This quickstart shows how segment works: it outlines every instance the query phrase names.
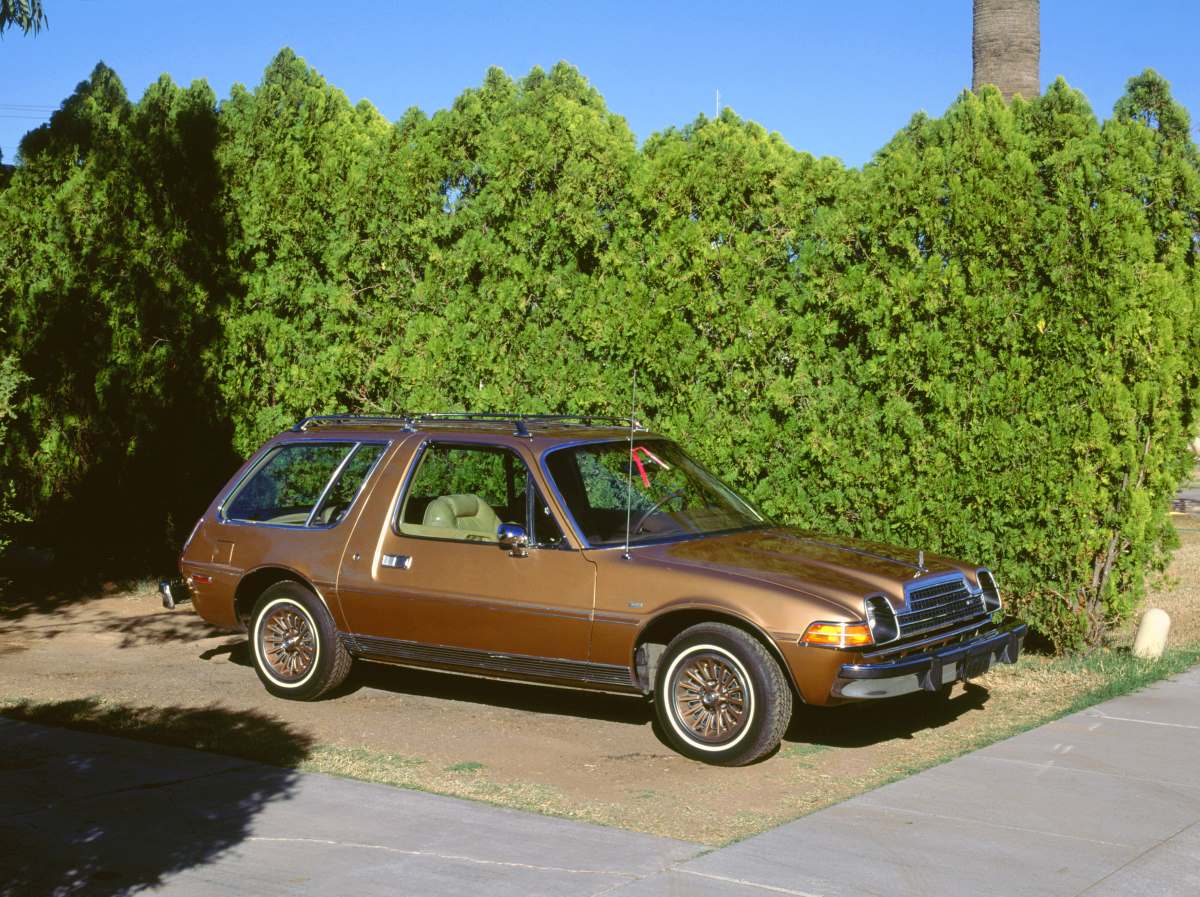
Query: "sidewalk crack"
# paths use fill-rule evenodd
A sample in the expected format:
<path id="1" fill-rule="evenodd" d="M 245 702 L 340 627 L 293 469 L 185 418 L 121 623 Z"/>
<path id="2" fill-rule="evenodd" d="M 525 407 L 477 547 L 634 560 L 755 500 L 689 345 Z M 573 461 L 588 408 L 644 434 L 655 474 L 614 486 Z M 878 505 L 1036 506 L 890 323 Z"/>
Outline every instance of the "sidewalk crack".
<path id="1" fill-rule="evenodd" d="M 811 892 L 801 891 L 765 884 L 749 880 L 696 871 L 674 866 L 675 871 L 685 874 L 722 882 L 745 886 L 785 895 L 789 897 L 823 897 Z"/>
<path id="2" fill-rule="evenodd" d="M 306 844 L 379 851 L 386 853 L 487 866 L 493 866 L 546 872 L 619 877 L 631 880 L 638 880 L 638 873 L 608 869 L 596 869 L 550 866 L 484 858 L 426 850 L 407 849 L 385 845 L 314 838 L 250 836 L 243 840 L 252 842 Z"/>
<path id="3" fill-rule="evenodd" d="M 1200 822 L 1193 821 L 1186 824 L 1179 830 L 1143 850 L 1127 861 L 1077 892 L 1073 897 L 1081 897 L 1115 875 L 1147 855 L 1163 846 L 1190 828 L 1200 824 Z"/>
<path id="4" fill-rule="evenodd" d="M 975 825 L 987 826 L 1038 835 L 1128 849 L 1135 849 L 1134 845 L 1061 833 L 1054 831 L 1007 824 L 986 820 L 940 814 L 883 804 L 859 798 L 858 804 L 882 810 Z"/>
<path id="5" fill-rule="evenodd" d="M 151 791 L 173 787 L 231 773 L 235 773 L 261 768 L 261 764 L 247 763 L 189 776 L 160 781 L 141 783 L 98 792 L 66 797 L 58 801 L 25 811 L 11 814 L 7 818 L 11 819 L 31 816 L 54 811 L 61 807 L 138 791 Z"/>

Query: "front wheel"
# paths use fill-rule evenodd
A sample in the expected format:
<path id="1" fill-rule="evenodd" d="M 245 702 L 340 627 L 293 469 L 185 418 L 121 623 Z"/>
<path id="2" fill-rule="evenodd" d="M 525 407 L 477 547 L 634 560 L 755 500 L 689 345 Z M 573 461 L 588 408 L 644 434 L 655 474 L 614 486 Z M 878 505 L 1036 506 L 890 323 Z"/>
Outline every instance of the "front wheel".
<path id="1" fill-rule="evenodd" d="M 782 669 L 763 644 L 741 629 L 722 623 L 703 623 L 689 628 L 672 640 L 659 662 L 655 685 L 656 712 L 663 729 L 675 749 L 688 757 L 717 765 L 736 766 L 752 763 L 778 747 L 792 713 L 792 692 Z"/>
<path id="2" fill-rule="evenodd" d="M 274 696 L 298 700 L 315 700 L 340 685 L 349 673 L 352 658 L 338 637 L 332 618 L 322 602 L 310 589 L 295 581 L 282 581 L 266 589 L 254 607 L 250 629 L 250 637 L 255 668 L 266 689 Z"/>

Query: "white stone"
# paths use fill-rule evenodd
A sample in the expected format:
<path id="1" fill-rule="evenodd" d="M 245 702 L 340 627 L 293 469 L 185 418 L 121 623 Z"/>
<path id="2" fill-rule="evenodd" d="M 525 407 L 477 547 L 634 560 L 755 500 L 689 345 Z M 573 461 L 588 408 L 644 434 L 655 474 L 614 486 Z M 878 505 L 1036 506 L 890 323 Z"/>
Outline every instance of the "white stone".
<path id="1" fill-rule="evenodd" d="M 1165 648 L 1170 626 L 1170 617 L 1163 609 L 1153 608 L 1145 612 L 1138 629 L 1132 650 L 1133 656 L 1145 659 L 1156 660 L 1160 658 Z"/>

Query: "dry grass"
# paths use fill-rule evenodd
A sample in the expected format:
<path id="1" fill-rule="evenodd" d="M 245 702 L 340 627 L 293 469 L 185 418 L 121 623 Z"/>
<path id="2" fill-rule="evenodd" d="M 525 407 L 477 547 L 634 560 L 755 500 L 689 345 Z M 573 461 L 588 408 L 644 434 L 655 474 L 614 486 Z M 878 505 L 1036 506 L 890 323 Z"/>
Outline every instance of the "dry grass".
<path id="1" fill-rule="evenodd" d="M 1172 622 L 1169 642 L 1173 647 L 1200 644 L 1200 516 L 1189 514 L 1173 514 L 1181 545 L 1170 568 L 1145 606 L 1162 608 L 1170 615 Z M 1114 636 L 1114 644 L 1124 647 L 1131 645 L 1136 628 L 1136 621 L 1132 621 Z"/>
<path id="2" fill-rule="evenodd" d="M 729 843 L 867 791 L 1112 696 L 1130 691 L 1200 662 L 1200 517 L 1176 516 L 1182 544 L 1168 573 L 1154 590 L 1146 606 L 1161 607 L 1173 618 L 1169 651 L 1160 662 L 1137 661 L 1129 653 L 1137 618 L 1115 632 L 1108 647 L 1079 658 L 1026 654 L 1016 666 L 1000 666 L 941 706 L 916 698 L 821 711 L 803 707 L 780 752 L 760 765 L 743 770 L 714 770 L 675 757 L 637 756 L 643 776 L 622 786 L 613 785 L 588 797 L 551 785 L 529 770 L 521 778 L 498 770 L 490 756 L 456 758 L 454 762 L 320 741 L 297 747 L 292 730 L 275 728 L 253 714 L 215 719 L 221 708 L 192 711 L 131 706 L 105 700 L 41 703 L 15 699 L 0 700 L 0 715 L 215 751 L 298 768 L 503 805 L 509 807 L 719 845 Z M 655 766 L 675 768 L 683 763 L 682 775 L 657 776 Z"/>

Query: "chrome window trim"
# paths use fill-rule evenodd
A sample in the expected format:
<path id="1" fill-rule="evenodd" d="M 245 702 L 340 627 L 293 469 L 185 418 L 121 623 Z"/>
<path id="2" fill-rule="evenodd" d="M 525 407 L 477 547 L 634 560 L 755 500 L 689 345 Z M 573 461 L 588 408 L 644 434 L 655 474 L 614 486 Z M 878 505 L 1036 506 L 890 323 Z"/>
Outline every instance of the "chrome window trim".
<path id="1" fill-rule="evenodd" d="M 304 524 L 282 524 L 253 521 L 227 517 L 224 508 L 238 493 L 244 484 L 264 467 L 267 460 L 280 450 L 295 445 L 350 445 L 350 450 L 338 465 L 314 506 L 314 510 L 319 507 L 337 476 L 354 453 L 363 445 L 380 445 L 384 447 L 360 483 L 347 511 L 357 503 L 367 483 L 376 472 L 392 444 L 392 440 L 300 439 L 289 439 L 272 446 L 262 454 L 224 495 L 217 507 L 215 515 L 216 522 L 223 525 L 257 527 L 279 529 L 294 532 L 320 532 L 334 529 L 350 516 L 348 512 L 341 520 L 333 524 L 309 525 L 308 521 L 312 515 L 312 511 Z"/>
<path id="2" fill-rule="evenodd" d="M 369 481 L 379 467 L 392 445 L 392 441 L 376 440 L 364 440 L 359 442 L 351 458 L 365 446 L 382 445 L 381 451 L 360 481 L 357 489 L 347 506 L 346 511 L 340 520 L 332 524 L 319 524 L 309 528 L 319 530 L 330 530 L 336 527 L 349 516 L 350 510 L 354 507 Z M 336 484 L 336 478 L 331 481 L 331 485 Z M 322 505 L 318 502 L 317 509 Z"/>
<path id="3" fill-rule="evenodd" d="M 452 445 L 458 447 L 491 449 L 511 453 L 526 470 L 528 481 L 537 490 L 538 484 L 527 461 L 514 446 L 484 440 L 445 438 L 438 436 L 425 435 L 423 440 L 413 453 L 390 515 L 391 520 L 390 529 L 396 537 L 443 543 L 478 545 L 495 549 L 498 543 L 466 539 L 443 538 L 406 533 L 400 530 L 400 519 L 412 480 L 419 468 L 425 452 L 432 445 Z M 537 545 L 531 541 L 528 546 L 529 550 L 576 551 L 567 543 L 565 532 L 562 546 Z"/>
<path id="4" fill-rule="evenodd" d="M 593 546 L 584 535 L 546 464 L 546 457 L 564 449 L 582 446 L 626 442 L 628 437 L 614 436 L 566 441 L 547 448 L 538 457 L 538 466 L 562 513 L 583 549 L 592 551 L 633 550 L 639 548 L 684 542 L 754 530 L 775 528 L 775 524 L 750 505 L 728 485 L 722 484 L 751 514 L 759 519 L 759 524 L 704 533 L 676 535 L 641 541 L 637 543 Z M 674 444 L 690 460 L 697 463 L 674 441 L 660 435 L 653 438 Z"/>
<path id="5" fill-rule="evenodd" d="M 592 549 L 592 545 L 585 537 L 582 531 L 560 491 L 546 464 L 546 458 L 550 455 L 561 450 L 582 445 L 611 443 L 625 441 L 617 436 L 608 438 L 571 440 L 553 446 L 541 452 L 537 459 L 539 468 L 563 515 L 566 519 L 576 539 L 584 549 Z"/>
<path id="6" fill-rule="evenodd" d="M 318 497 L 306 520 L 304 525 L 307 529 L 312 527 L 315 516 L 327 498 L 334 484 L 345 469 L 348 463 L 361 446 L 362 442 L 354 442 L 332 473 Z"/>
<path id="7" fill-rule="evenodd" d="M 682 534 L 656 538 L 652 540 L 646 540 L 627 546 L 630 552 L 640 549 L 670 544 L 675 544 L 711 538 L 715 538 L 742 532 L 776 529 L 775 525 L 768 523 L 695 534 Z M 588 550 L 600 552 L 607 551 L 624 551 L 627 547 L 622 543 L 612 545 L 586 546 Z"/>

